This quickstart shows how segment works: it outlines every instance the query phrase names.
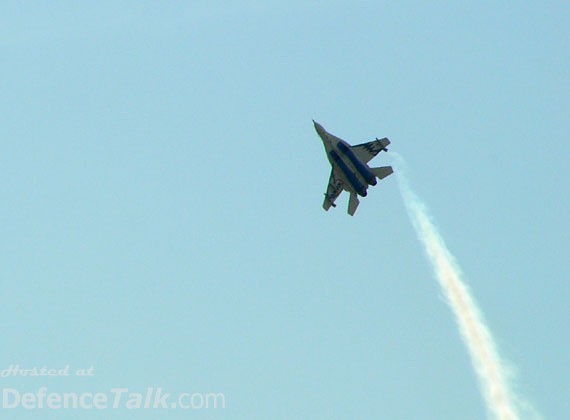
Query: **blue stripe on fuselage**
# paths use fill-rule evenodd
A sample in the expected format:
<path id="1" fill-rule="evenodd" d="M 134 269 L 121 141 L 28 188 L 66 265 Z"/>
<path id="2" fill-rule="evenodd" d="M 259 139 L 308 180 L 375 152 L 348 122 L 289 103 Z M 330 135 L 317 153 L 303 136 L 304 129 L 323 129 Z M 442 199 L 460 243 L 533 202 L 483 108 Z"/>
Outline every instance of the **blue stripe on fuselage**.
<path id="1" fill-rule="evenodd" d="M 336 151 L 332 150 L 329 154 L 341 170 L 353 188 L 360 196 L 365 197 L 367 194 L 365 186 L 360 182 L 354 174 L 336 152 Z"/>
<path id="2" fill-rule="evenodd" d="M 360 174 L 366 180 L 368 184 L 372 185 L 376 185 L 377 183 L 375 175 L 371 172 L 369 168 L 360 161 L 354 154 L 350 147 L 343 143 L 339 142 L 337 147 L 347 156 L 354 166 L 355 168 Z"/>

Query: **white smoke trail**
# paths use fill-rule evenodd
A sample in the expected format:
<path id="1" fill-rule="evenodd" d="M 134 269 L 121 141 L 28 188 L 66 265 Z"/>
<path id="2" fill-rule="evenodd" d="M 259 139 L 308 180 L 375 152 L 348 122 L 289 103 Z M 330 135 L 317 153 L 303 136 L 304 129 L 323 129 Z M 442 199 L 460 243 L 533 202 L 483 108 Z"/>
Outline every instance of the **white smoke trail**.
<path id="1" fill-rule="evenodd" d="M 408 213 L 419 239 L 423 245 L 428 258 L 433 267 L 435 275 L 448 302 L 454 313 L 462 338 L 468 349 L 489 413 L 499 420 L 520 420 L 520 409 L 529 407 L 522 407 L 510 388 L 508 371 L 498 353 L 492 336 L 467 286 L 463 280 L 461 270 L 429 216 L 426 206 L 411 189 L 404 172 L 404 160 L 395 153 L 390 153 L 396 158 L 398 181 L 400 188 Z M 532 409 L 533 417 L 538 417 Z"/>

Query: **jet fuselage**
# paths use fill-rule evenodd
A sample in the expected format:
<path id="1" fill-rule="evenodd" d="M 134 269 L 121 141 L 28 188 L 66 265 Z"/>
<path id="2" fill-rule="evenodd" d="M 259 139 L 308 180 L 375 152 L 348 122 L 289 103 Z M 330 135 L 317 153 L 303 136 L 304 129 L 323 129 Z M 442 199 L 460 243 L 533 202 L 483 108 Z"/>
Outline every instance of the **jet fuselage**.
<path id="1" fill-rule="evenodd" d="M 367 194 L 367 189 L 369 185 L 376 185 L 377 182 L 376 177 L 372 172 L 367 164 L 361 161 L 353 152 L 349 144 L 343 140 L 329 133 L 318 123 L 314 121 L 314 126 L 322 141 L 329 161 L 342 177 L 344 181 L 344 189 L 350 192 L 351 190 L 364 198 Z"/>

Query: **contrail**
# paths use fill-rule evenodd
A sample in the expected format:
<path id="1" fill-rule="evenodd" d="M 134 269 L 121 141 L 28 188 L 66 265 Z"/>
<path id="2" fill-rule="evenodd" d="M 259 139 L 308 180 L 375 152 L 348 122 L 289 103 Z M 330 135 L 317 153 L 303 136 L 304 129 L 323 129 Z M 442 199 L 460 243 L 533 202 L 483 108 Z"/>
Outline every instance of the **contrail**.
<path id="1" fill-rule="evenodd" d="M 526 404 L 521 405 L 519 400 L 510 388 L 508 370 L 499 355 L 491 333 L 464 280 L 463 275 L 454 257 L 450 252 L 430 217 L 426 206 L 411 189 L 403 169 L 405 165 L 403 160 L 397 153 L 391 153 L 396 159 L 398 181 L 404 202 L 418 238 L 422 244 L 446 299 L 454 314 L 463 340 L 468 349 L 489 413 L 499 420 L 519 420 L 521 407 L 527 409 Z M 534 413 L 533 417 L 539 417 Z"/>

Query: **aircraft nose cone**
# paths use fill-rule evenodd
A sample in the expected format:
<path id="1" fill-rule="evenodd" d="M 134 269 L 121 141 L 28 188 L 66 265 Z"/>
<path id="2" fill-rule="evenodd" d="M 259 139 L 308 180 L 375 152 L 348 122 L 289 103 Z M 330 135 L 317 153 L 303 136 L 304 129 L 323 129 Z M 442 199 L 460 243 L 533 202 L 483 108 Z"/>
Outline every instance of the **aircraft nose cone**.
<path id="1" fill-rule="evenodd" d="M 324 135 L 325 131 L 323 127 L 317 122 L 314 120 L 312 120 L 314 124 L 315 129 L 319 135 L 320 136 L 322 137 Z"/>

